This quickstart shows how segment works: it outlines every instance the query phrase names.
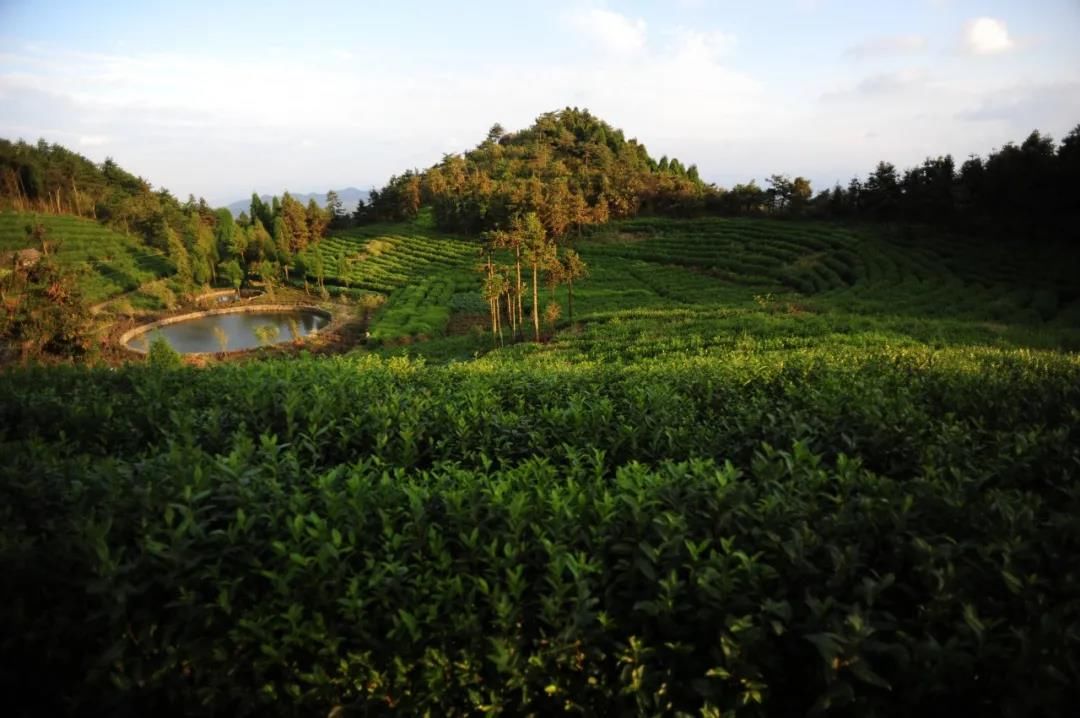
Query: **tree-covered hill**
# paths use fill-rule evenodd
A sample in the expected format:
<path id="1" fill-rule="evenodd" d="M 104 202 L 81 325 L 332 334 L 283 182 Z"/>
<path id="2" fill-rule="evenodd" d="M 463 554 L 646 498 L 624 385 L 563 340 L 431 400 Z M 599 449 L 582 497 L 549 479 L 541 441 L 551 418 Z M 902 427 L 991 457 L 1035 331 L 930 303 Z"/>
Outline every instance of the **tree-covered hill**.
<path id="1" fill-rule="evenodd" d="M 154 190 L 150 182 L 125 170 L 110 158 L 99 165 L 85 157 L 62 146 L 41 140 L 35 144 L 0 139 L 0 209 L 47 214 L 65 214 L 95 219 L 117 230 L 138 235 L 146 242 L 166 248 L 165 227 L 181 232 L 184 224 L 184 210 L 180 202 L 165 189 Z M 206 202 L 192 199 L 189 203 L 209 211 Z"/>
<path id="2" fill-rule="evenodd" d="M 585 110 L 570 108 L 541 115 L 532 126 L 517 132 L 507 132 L 498 123 L 491 128 L 483 142 L 464 155 L 448 155 L 423 173 L 410 171 L 391 179 L 386 187 L 371 194 L 371 212 L 381 219 L 400 219 L 414 215 L 422 203 L 432 205 L 439 228 L 452 231 L 477 232 L 508 224 L 513 217 L 535 211 L 551 235 L 558 236 L 583 225 L 602 224 L 610 218 L 632 217 L 640 211 L 688 210 L 701 202 L 707 189 L 695 166 L 685 167 L 678 159 L 651 158 L 644 145 Z"/>

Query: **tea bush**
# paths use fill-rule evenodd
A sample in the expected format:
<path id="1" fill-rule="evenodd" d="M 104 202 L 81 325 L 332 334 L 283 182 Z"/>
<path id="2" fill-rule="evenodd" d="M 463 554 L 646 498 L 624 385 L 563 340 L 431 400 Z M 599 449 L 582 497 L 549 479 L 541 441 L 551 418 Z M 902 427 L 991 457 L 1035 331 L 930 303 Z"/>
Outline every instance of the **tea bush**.
<path id="1" fill-rule="evenodd" d="M 1066 354 L 1015 349 L 880 347 L 732 351 L 724 358 L 678 354 L 608 364 L 525 348 L 450 367 L 372 358 L 304 359 L 199 369 L 32 367 L 0 374 L 0 566 L 9 590 L 1 609 L 4 688 L 24 698 L 22 715 L 398 715 L 528 714 L 653 715 L 951 714 L 1062 715 L 1080 686 L 1080 485 L 1080 360 Z"/>

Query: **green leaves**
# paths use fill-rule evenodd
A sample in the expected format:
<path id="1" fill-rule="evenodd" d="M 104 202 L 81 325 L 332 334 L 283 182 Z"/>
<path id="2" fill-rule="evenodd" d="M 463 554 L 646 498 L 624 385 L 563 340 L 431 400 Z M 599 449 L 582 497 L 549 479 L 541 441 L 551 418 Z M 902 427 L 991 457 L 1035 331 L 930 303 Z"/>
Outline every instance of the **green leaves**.
<path id="1" fill-rule="evenodd" d="M 1008 705 L 1053 715 L 1068 709 L 1079 641 L 1075 625 L 1080 586 L 1069 571 L 1075 540 L 1078 403 L 1080 376 L 1073 360 L 1045 357 L 1036 362 L 980 349 L 926 359 L 917 352 L 850 357 L 839 351 L 717 361 L 686 356 L 633 365 L 569 365 L 547 356 L 446 367 L 364 358 L 273 362 L 192 372 L 28 370 L 0 375 L 0 565 L 12 589 L 0 617 L 20 632 L 0 639 L 5 654 L 21 656 L 15 679 L 49 680 L 52 694 L 121 714 L 184 704 L 194 713 L 252 715 L 327 713 L 334 706 L 400 714 L 503 713 L 794 715 L 843 709 L 859 714 L 908 715 L 954 703 Z"/>

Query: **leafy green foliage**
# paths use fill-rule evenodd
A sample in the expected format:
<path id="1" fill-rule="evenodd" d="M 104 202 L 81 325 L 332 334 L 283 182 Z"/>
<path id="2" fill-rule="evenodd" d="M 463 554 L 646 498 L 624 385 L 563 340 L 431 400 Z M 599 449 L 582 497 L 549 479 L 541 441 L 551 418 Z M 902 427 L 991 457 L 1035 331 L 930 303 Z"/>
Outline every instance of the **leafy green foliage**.
<path id="1" fill-rule="evenodd" d="M 23 359 L 38 358 L 46 354 L 70 358 L 84 354 L 92 345 L 87 318 L 88 311 L 75 273 L 59 264 L 54 257 L 47 255 L 34 255 L 28 260 L 16 255 L 17 259 L 0 274 L 0 360 L 7 344 Z"/>
<path id="2" fill-rule="evenodd" d="M 321 715 L 340 704 L 359 714 L 548 713 L 569 709 L 595 714 L 804 714 L 813 709 L 900 716 L 923 710 L 1061 714 L 1071 702 L 1080 645 L 1080 577 L 1073 568 L 1080 454 L 1080 366 L 1074 356 L 1024 350 L 896 348 L 735 352 L 725 361 L 676 355 L 624 365 L 574 362 L 519 346 L 515 352 L 446 367 L 372 358 L 304 359 L 194 370 L 31 368 L 0 374 L 0 520 L 4 524 L 0 566 L 11 587 L 0 618 L 20 631 L 2 638 L 4 654 L 21 657 L 4 679 L 42 686 L 35 713 Z"/>
<path id="3" fill-rule="evenodd" d="M 149 343 L 148 358 L 148 363 L 156 369 L 163 370 L 169 370 L 176 369 L 182 366 L 182 359 L 179 353 L 175 350 L 164 336 L 158 335 Z"/>
<path id="4" fill-rule="evenodd" d="M 404 220 L 416 217 L 422 205 L 430 206 L 436 225 L 445 230 L 474 233 L 509 226 L 514 217 L 535 212 L 551 237 L 560 237 L 583 226 L 606 223 L 609 218 L 632 217 L 642 210 L 666 213 L 691 213 L 702 208 L 708 189 L 694 166 L 686 167 L 676 159 L 658 161 L 649 156 L 644 145 L 585 110 L 570 107 L 541 115 L 529 128 L 509 134 L 496 124 L 481 144 L 462 155 L 452 154 L 422 173 L 409 172 L 391 179 L 385 188 L 372 192 L 368 214 L 379 220 Z"/>

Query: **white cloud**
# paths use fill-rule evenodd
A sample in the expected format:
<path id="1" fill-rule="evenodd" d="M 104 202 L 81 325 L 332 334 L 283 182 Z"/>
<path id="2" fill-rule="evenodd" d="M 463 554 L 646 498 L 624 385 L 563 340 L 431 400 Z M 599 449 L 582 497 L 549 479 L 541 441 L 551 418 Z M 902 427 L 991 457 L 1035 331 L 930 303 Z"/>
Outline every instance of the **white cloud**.
<path id="1" fill-rule="evenodd" d="M 921 52 L 927 47 L 927 41 L 925 37 L 915 34 L 901 34 L 895 35 L 881 36 L 870 38 L 848 49 L 847 54 L 857 59 L 861 59 L 910 54 Z"/>
<path id="2" fill-rule="evenodd" d="M 570 105 L 582 106 L 646 143 L 655 154 L 675 154 L 688 162 L 701 162 L 693 143 L 719 136 L 734 142 L 776 127 L 790 112 L 781 112 L 759 81 L 719 61 L 733 40 L 722 32 L 675 33 L 672 43 L 654 47 L 646 43 L 633 52 L 519 61 L 470 71 L 434 67 L 425 72 L 357 49 L 355 62 L 339 63 L 327 52 L 303 64 L 273 57 L 241 58 L 151 53 L 126 56 L 77 53 L 53 47 L 22 55 L 18 73 L 0 63 L 0 136 L 39 137 L 76 147 L 82 138 L 111 138 L 107 149 L 122 165 L 181 196 L 191 193 L 224 202 L 252 192 L 378 184 L 407 167 L 427 167 L 447 152 L 460 152 L 476 144 L 495 120 L 512 129 L 526 127 L 541 113 Z M 256 110 L 265 105 L 268 79 L 290 88 L 290 102 L 276 104 L 273 113 Z M 90 157 L 103 160 L 105 147 L 81 145 Z M 362 82 L 356 81 L 359 67 L 365 68 Z"/>
<path id="3" fill-rule="evenodd" d="M 925 89 L 930 86 L 930 77 L 924 69 L 908 68 L 895 71 L 868 75 L 852 86 L 826 92 L 821 95 L 821 99 L 826 101 L 843 100 L 861 100 L 872 99 L 875 103 L 891 97 L 900 98 L 914 90 Z"/>
<path id="4" fill-rule="evenodd" d="M 683 30 L 679 33 L 678 54 L 686 60 L 705 62 L 714 62 L 732 52 L 736 43 L 736 37 L 732 34 L 720 31 L 705 31 Z"/>
<path id="5" fill-rule="evenodd" d="M 969 52 L 979 55 L 995 54 L 1007 51 L 1013 48 L 1014 44 L 1003 21 L 987 17 L 982 17 L 971 21 L 965 26 L 965 43 Z"/>
<path id="6" fill-rule="evenodd" d="M 98 160 L 111 153 L 121 165 L 182 197 L 190 192 L 220 203 L 258 192 L 312 191 L 334 186 L 371 186 L 406 168 L 430 166 L 446 152 L 460 152 L 478 143 L 495 120 L 512 130 L 528 126 L 538 114 L 570 105 L 582 106 L 645 143 L 653 155 L 667 154 L 698 165 L 705 178 L 727 184 L 780 171 L 830 182 L 888 159 L 903 167 L 931 153 L 983 151 L 1019 136 L 1011 127 L 1024 122 L 1059 135 L 1075 124 L 1076 102 L 1055 101 L 1051 89 L 1013 108 L 1009 93 L 1028 79 L 1007 67 L 949 66 L 855 68 L 843 62 L 830 72 L 775 75 L 748 56 L 744 64 L 728 61 L 737 38 L 704 25 L 669 29 L 603 9 L 554 19 L 592 42 L 593 51 L 570 47 L 556 56 L 525 52 L 494 64 L 436 65 L 413 60 L 407 47 L 396 52 L 343 43 L 309 53 L 301 63 L 291 56 L 259 55 L 133 53 L 129 55 L 78 53 L 51 46 L 20 52 L 17 58 L 0 56 L 0 136 L 48 139 L 71 146 Z M 911 36 L 897 35 L 865 42 L 862 52 L 917 52 L 920 43 Z M 1076 71 L 1063 67 L 1056 90 L 1075 93 Z M 265 104 L 274 87 L 289 87 L 289 102 Z M 348 63 L 336 59 L 333 47 L 347 47 L 356 56 Z"/>
<path id="7" fill-rule="evenodd" d="M 640 18 L 633 20 L 614 11 L 596 8 L 578 10 L 568 16 L 569 24 L 584 35 L 598 43 L 605 49 L 611 52 L 626 54 L 642 50 L 646 43 L 646 22 Z"/>

